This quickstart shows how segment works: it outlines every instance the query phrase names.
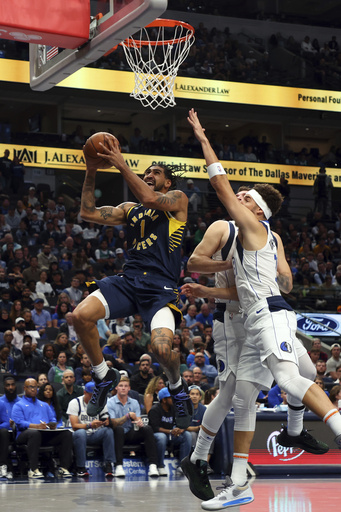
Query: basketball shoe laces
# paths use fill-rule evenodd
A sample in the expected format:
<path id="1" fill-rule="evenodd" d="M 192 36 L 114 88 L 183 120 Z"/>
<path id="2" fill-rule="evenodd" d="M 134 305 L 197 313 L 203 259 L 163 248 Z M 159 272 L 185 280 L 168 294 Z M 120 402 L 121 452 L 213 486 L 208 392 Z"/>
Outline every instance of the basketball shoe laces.
<path id="1" fill-rule="evenodd" d="M 97 383 L 93 391 L 92 396 L 90 400 L 91 403 L 96 404 L 98 396 L 101 391 L 100 387 L 101 388 L 108 387 L 108 386 L 113 384 L 112 383 L 111 381 L 106 381 L 98 383 Z"/>

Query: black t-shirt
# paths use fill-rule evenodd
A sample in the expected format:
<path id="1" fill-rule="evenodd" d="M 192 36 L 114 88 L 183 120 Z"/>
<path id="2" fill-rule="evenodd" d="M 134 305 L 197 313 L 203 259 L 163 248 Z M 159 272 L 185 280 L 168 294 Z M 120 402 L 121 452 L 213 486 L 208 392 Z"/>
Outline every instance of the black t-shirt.
<path id="1" fill-rule="evenodd" d="M 154 432 L 159 432 L 160 428 L 172 430 L 174 423 L 174 410 L 172 405 L 169 411 L 165 411 L 160 403 L 153 405 L 148 414 L 149 420 L 149 424 L 152 428 Z"/>

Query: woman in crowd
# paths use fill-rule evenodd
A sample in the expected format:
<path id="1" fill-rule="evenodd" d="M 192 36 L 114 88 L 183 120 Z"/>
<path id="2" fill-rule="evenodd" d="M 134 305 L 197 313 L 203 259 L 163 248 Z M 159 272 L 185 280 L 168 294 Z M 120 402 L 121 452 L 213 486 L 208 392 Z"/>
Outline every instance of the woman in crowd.
<path id="1" fill-rule="evenodd" d="M 40 373 L 37 378 L 38 389 L 42 387 L 44 383 L 45 384 L 48 383 L 47 373 Z"/>
<path id="2" fill-rule="evenodd" d="M 57 311 L 53 314 L 52 315 L 52 327 L 59 328 L 62 323 L 66 322 L 65 316 L 70 310 L 71 312 L 71 306 L 64 302 L 61 302 L 61 303 L 57 305 Z"/>
<path id="3" fill-rule="evenodd" d="M 112 334 L 108 337 L 107 341 L 102 350 L 103 354 L 110 355 L 116 359 L 119 363 L 124 364 L 124 362 L 122 354 L 122 345 L 123 343 L 121 337 L 116 334 Z"/>
<path id="4" fill-rule="evenodd" d="M 52 385 L 48 381 L 40 387 L 37 396 L 38 399 L 48 404 L 52 412 L 57 420 L 57 428 L 63 427 L 62 416 L 62 412 L 57 398 L 56 393 Z"/>
<path id="5" fill-rule="evenodd" d="M 26 308 L 22 311 L 22 315 L 25 321 L 25 330 L 28 331 L 36 330 L 35 324 L 34 323 L 32 319 L 32 313 L 30 309 Z"/>
<path id="6" fill-rule="evenodd" d="M 68 359 L 72 357 L 73 357 L 73 353 L 72 346 L 71 342 L 70 342 L 66 333 L 59 333 L 56 338 L 53 344 L 54 346 L 55 353 L 58 355 L 61 351 L 65 352 L 66 355 Z"/>
<path id="7" fill-rule="evenodd" d="M 0 346 L 0 373 L 9 373 L 13 374 L 16 373 L 14 369 L 14 361 L 12 357 L 10 355 L 10 350 L 8 346 L 4 344 L 3 344 L 1 345 Z"/>
<path id="8" fill-rule="evenodd" d="M 67 356 L 65 352 L 66 351 L 61 351 L 57 357 L 57 361 L 56 365 L 51 367 L 48 373 L 48 378 L 49 382 L 53 383 L 54 382 L 58 383 L 62 383 L 62 381 L 63 373 L 67 370 L 71 369 L 72 371 L 72 366 L 67 366 Z"/>
<path id="9" fill-rule="evenodd" d="M 40 279 L 36 284 L 36 293 L 42 293 L 46 296 L 48 297 L 53 295 L 54 294 L 53 289 L 50 283 L 47 282 L 48 276 L 47 272 L 43 269 L 40 273 Z"/>
<path id="10" fill-rule="evenodd" d="M 12 323 L 12 330 L 15 330 L 15 322 L 17 318 L 22 316 L 22 305 L 20 300 L 18 299 L 14 301 L 10 312 L 9 317 Z"/>
<path id="11" fill-rule="evenodd" d="M 144 394 L 144 402 L 146 413 L 147 414 L 148 414 L 151 408 L 154 403 L 158 403 L 158 393 L 161 389 L 165 387 L 165 382 L 161 376 L 156 376 L 152 378 L 148 384 Z"/>
<path id="12" fill-rule="evenodd" d="M 0 322 L 0 332 L 4 333 L 7 330 L 12 330 L 13 324 L 10 318 L 9 317 L 9 313 L 6 309 L 2 309 L 1 311 Z"/>
<path id="13" fill-rule="evenodd" d="M 55 360 L 56 356 L 53 344 L 51 343 L 45 343 L 43 347 L 43 352 L 41 364 L 41 372 L 47 374 L 53 365 Z"/>

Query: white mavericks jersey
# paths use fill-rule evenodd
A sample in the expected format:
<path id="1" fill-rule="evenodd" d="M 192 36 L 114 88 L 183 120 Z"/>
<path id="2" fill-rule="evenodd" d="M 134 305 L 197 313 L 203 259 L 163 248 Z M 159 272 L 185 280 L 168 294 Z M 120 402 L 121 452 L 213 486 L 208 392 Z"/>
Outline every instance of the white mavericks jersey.
<path id="1" fill-rule="evenodd" d="M 239 239 L 237 237 L 233 258 L 233 264 L 236 283 L 241 307 L 246 312 L 258 301 L 270 297 L 281 296 L 277 280 L 277 240 L 271 232 L 268 221 L 260 221 L 267 231 L 267 241 L 265 245 L 262 249 L 255 251 L 248 251 L 243 248 Z"/>
<path id="2" fill-rule="evenodd" d="M 229 236 L 226 243 L 223 248 L 217 251 L 212 257 L 213 260 L 220 261 L 232 260 L 235 248 L 238 231 L 235 225 L 234 221 L 228 221 L 229 229 Z M 220 288 L 226 288 L 231 287 L 235 285 L 235 279 L 234 272 L 233 268 L 227 270 L 218 272 L 215 273 L 215 287 Z M 238 312 L 240 308 L 239 301 L 234 301 L 226 299 L 216 299 L 216 304 L 222 303 L 226 304 L 226 309 L 230 312 Z"/>

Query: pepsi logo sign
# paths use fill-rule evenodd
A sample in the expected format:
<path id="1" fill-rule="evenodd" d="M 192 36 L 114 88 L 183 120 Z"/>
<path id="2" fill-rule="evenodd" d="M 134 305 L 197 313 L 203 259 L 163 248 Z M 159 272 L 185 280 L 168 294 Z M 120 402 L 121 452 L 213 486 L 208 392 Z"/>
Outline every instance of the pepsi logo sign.
<path id="1" fill-rule="evenodd" d="M 284 462 L 288 462 L 297 458 L 301 456 L 305 451 L 295 448 L 289 448 L 281 446 L 277 441 L 277 436 L 281 433 L 278 431 L 273 431 L 269 436 L 267 440 L 267 449 L 269 454 L 275 458 L 279 458 L 277 459 Z"/>

